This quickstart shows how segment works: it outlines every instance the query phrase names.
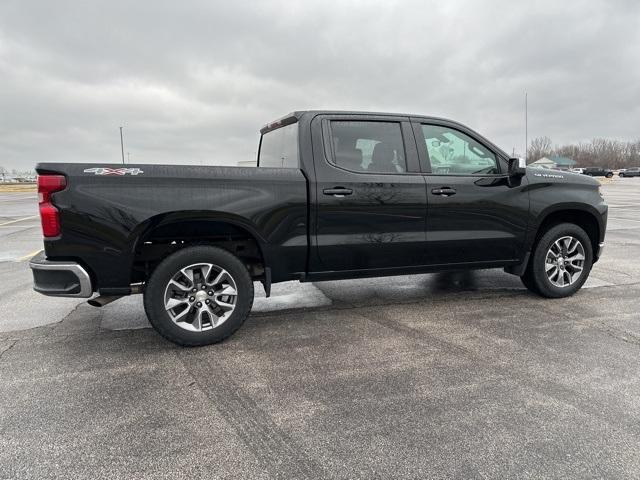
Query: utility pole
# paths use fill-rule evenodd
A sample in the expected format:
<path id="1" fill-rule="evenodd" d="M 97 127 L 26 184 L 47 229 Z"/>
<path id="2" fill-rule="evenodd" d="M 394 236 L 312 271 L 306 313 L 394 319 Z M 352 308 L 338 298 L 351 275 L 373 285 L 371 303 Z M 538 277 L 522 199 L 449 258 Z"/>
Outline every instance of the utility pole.
<path id="1" fill-rule="evenodd" d="M 127 163 L 130 163 L 130 152 L 127 152 Z"/>
<path id="2" fill-rule="evenodd" d="M 525 164 L 527 163 L 528 157 L 527 159 L 528 153 L 528 94 L 529 93 L 525 92 Z"/>
<path id="3" fill-rule="evenodd" d="M 124 155 L 123 135 L 123 126 L 121 126 L 119 127 L 120 131 L 121 145 L 122 159 L 122 163 L 125 164 Z"/>

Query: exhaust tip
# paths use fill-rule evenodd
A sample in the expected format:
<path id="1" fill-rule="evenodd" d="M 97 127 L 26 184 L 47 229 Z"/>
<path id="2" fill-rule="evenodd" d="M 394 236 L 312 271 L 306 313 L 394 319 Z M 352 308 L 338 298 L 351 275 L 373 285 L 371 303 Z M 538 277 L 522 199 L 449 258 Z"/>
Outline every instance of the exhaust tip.
<path id="1" fill-rule="evenodd" d="M 99 296 L 91 299 L 87 301 L 88 304 L 95 307 L 102 307 L 122 297 L 121 295 L 116 295 L 118 296 Z"/>

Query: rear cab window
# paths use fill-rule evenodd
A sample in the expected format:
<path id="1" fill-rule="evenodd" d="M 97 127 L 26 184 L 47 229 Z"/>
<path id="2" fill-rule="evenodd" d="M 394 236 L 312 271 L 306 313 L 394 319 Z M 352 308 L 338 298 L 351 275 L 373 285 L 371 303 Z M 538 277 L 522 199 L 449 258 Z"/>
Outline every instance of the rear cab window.
<path id="1" fill-rule="evenodd" d="M 293 123 L 265 133 L 261 137 L 258 160 L 258 167 L 275 168 L 300 168 L 298 136 L 298 123 Z"/>
<path id="2" fill-rule="evenodd" d="M 396 122 L 372 121 L 354 121 L 332 120 L 330 124 L 332 155 L 333 163 L 340 168 L 359 173 L 403 173 L 407 171 L 406 157 L 400 123 Z"/>

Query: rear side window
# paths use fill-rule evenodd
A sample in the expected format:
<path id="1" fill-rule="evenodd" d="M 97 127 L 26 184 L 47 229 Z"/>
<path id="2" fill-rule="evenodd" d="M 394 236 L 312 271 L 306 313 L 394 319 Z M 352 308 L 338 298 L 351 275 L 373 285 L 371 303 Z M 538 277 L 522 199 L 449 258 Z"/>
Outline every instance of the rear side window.
<path id="1" fill-rule="evenodd" d="M 261 141 L 258 163 L 258 167 L 287 168 L 299 168 L 298 135 L 298 124 L 294 123 L 263 134 Z"/>
<path id="2" fill-rule="evenodd" d="M 406 172 L 406 158 L 400 124 L 396 122 L 352 121 L 331 121 L 330 125 L 333 150 L 332 154 L 334 163 L 338 166 L 351 171 L 365 173 L 401 173 Z"/>

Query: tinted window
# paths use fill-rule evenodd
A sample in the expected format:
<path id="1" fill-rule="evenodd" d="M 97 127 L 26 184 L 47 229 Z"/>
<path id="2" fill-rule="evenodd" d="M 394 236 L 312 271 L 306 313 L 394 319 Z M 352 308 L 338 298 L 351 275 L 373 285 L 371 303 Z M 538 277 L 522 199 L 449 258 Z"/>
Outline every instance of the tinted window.
<path id="1" fill-rule="evenodd" d="M 277 129 L 264 134 L 262 137 L 258 164 L 260 167 L 299 168 L 298 143 L 298 124 L 294 123 Z"/>
<path id="2" fill-rule="evenodd" d="M 432 172 L 438 174 L 495 174 L 499 173 L 496 156 L 485 147 L 467 135 L 454 129 L 442 126 L 430 125 L 422 125 L 422 130 L 424 137 L 425 146 L 431 165 Z"/>
<path id="3" fill-rule="evenodd" d="M 333 145 L 333 155 L 334 163 L 338 166 L 353 171 L 371 173 L 401 173 L 406 171 L 406 161 L 400 124 L 395 122 L 353 121 L 331 121 L 331 134 Z"/>

